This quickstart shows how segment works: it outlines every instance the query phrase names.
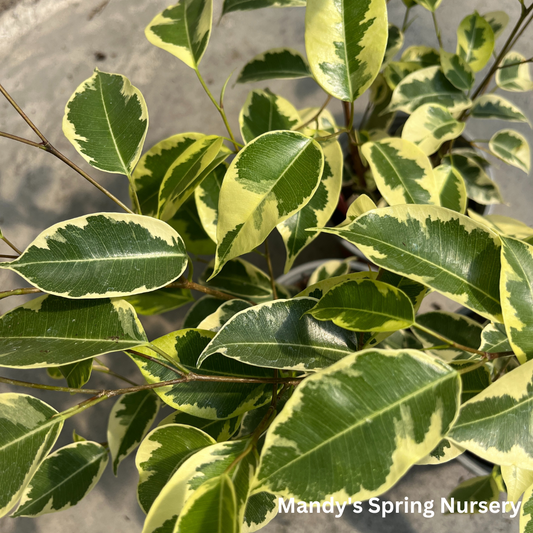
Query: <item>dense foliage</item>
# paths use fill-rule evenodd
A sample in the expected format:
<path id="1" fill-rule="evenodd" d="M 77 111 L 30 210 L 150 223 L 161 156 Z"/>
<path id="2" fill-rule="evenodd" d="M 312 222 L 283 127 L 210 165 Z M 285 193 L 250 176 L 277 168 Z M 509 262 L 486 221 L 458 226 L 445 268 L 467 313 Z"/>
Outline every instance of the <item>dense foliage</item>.
<path id="1" fill-rule="evenodd" d="M 533 229 L 512 218 L 484 214 L 483 207 L 504 201 L 490 175 L 485 152 L 529 174 L 531 152 L 524 136 L 505 128 L 486 141 L 471 141 L 463 134 L 469 118 L 529 122 L 507 96 L 533 89 L 527 60 L 514 46 L 533 18 L 533 7 L 522 0 L 520 17 L 500 41 L 510 18 L 503 12 L 467 14 L 457 29 L 457 49 L 444 50 L 436 16 L 441 0 L 403 0 L 407 11 L 402 28 L 388 23 L 386 0 L 280 0 L 274 5 L 305 7 L 305 55 L 286 48 L 271 49 L 247 62 L 236 83 L 311 77 L 328 96 L 322 107 L 301 109 L 267 89 L 251 91 L 239 115 L 242 145 L 231 130 L 224 108 L 225 83 L 219 100 L 214 98 L 198 70 L 211 35 L 212 0 L 181 0 L 152 19 L 145 33 L 149 41 L 192 68 L 228 129 L 229 138 L 193 132 L 175 134 L 143 152 L 149 114 L 142 94 L 124 75 L 96 71 L 76 89 L 66 106 L 62 130 L 77 151 L 94 168 L 127 176 L 133 208 L 125 206 L 49 143 L 1 85 L 0 90 L 41 139 L 39 143 L 0 132 L 1 136 L 32 145 L 58 157 L 116 201 L 125 213 L 97 213 L 61 222 L 43 231 L 22 253 L 0 233 L 17 254 L 0 264 L 25 278 L 32 287 L 1 292 L 0 298 L 33 293 L 45 293 L 0 317 L 0 367 L 42 369 L 67 384 L 57 387 L 0 378 L 1 383 L 90 395 L 88 399 L 60 413 L 36 397 L 17 393 L 0 393 L 0 517 L 20 503 L 13 516 L 36 516 L 72 507 L 96 486 L 110 458 L 115 474 L 122 460 L 137 449 L 138 501 L 147 515 L 143 533 L 241 533 L 259 530 L 276 515 L 279 497 L 304 501 L 365 500 L 387 491 L 415 464 L 442 464 L 467 451 L 495 464 L 493 475 L 467 482 L 454 491 L 456 499 L 469 501 L 481 486 L 492 500 L 503 490 L 514 503 L 525 493 L 520 528 L 528 532 L 533 524 Z M 273 279 L 270 251 L 258 249 L 277 228 L 286 246 L 285 272 L 321 232 L 336 235 L 356 246 L 374 268 L 365 272 L 350 272 L 350 260 L 329 261 L 312 274 L 307 287 L 284 286 Z M 108 398 L 116 398 L 109 420 L 107 443 L 102 444 L 74 435 L 74 443 L 52 451 L 66 419 Z M 145 385 L 97 391 L 86 387 L 93 371 L 103 370 L 97 356 L 118 351 L 136 362 Z M 189 310 L 182 329 L 149 341 L 137 316 L 163 313 L 192 302 L 191 289 L 205 294 Z M 413 11 L 426 9 L 433 17 L 439 50 L 422 45 L 401 50 Z M 418 312 L 423 299 L 432 290 L 456 302 L 470 313 Z M 223 14 L 272 6 L 271 0 L 224 1 Z M 354 100 L 369 90 L 369 104 L 360 124 L 354 125 Z M 341 100 L 346 124 L 339 127 L 327 107 L 333 99 Z M 212 255 L 203 273 L 194 282 L 191 258 Z M 264 255 L 267 273 L 240 257 L 254 251 Z M 162 403 L 175 411 L 151 430 Z M 346 220 L 335 226 L 331 220 L 338 209 Z"/>

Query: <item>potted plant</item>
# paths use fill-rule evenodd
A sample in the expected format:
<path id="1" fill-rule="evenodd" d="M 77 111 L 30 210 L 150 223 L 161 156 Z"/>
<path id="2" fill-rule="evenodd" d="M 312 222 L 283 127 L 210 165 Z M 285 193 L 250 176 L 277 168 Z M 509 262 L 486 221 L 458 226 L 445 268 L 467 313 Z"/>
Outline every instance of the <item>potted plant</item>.
<path id="1" fill-rule="evenodd" d="M 67 383 L 55 386 L 0 377 L 3 384 L 89 396 L 61 413 L 32 394 L 0 393 L 0 515 L 31 516 L 62 510 L 76 504 L 96 485 L 110 458 L 115 474 L 123 458 L 136 451 L 138 501 L 146 516 L 143 532 L 251 532 L 263 528 L 279 510 L 327 505 L 343 508 L 382 495 L 415 464 L 439 464 L 469 451 L 496 465 L 493 473 L 460 486 L 450 497 L 451 509 L 485 512 L 482 503 L 496 503 L 499 491 L 506 491 L 515 513 L 523 493 L 522 529 L 531 523 L 533 503 L 533 422 L 529 412 L 533 397 L 533 288 L 533 230 L 513 219 L 466 212 L 468 198 L 485 205 L 501 199 L 497 187 L 486 175 L 487 159 L 458 141 L 469 117 L 528 121 L 506 97 L 487 92 L 492 83 L 507 92 L 531 90 L 527 61 L 513 47 L 533 18 L 533 6 L 521 1 L 521 13 L 505 43 L 494 46 L 508 19 L 504 13 L 468 14 L 459 26 L 456 52 L 412 46 L 395 62 L 412 9 L 430 10 L 440 46 L 436 0 L 404 0 L 407 14 L 401 30 L 387 22 L 387 0 L 308 0 L 305 7 L 307 59 L 289 49 L 272 49 L 246 63 L 237 82 L 312 76 L 328 95 L 321 108 L 300 110 L 269 90 L 251 92 L 239 116 L 242 144 L 229 125 L 223 102 L 230 77 L 216 100 L 198 68 L 209 41 L 213 6 L 210 0 L 182 0 L 156 16 L 146 29 L 147 39 L 193 69 L 228 130 L 228 138 L 189 131 L 164 139 L 142 154 L 149 114 L 142 94 L 126 77 L 97 70 L 75 90 L 65 109 L 63 131 L 76 150 L 94 168 L 127 176 L 132 206 L 126 206 L 50 143 L 2 85 L 0 91 L 41 140 L 34 141 L 1 131 L 0 135 L 55 155 L 116 202 L 122 211 L 81 216 L 46 228 L 22 253 L 3 233 L 0 238 L 14 250 L 0 266 L 20 274 L 32 287 L 1 291 L 0 298 L 44 293 L 0 317 L 0 367 L 42 369 Z M 275 281 L 267 238 L 277 228 L 287 248 L 286 271 L 320 233 L 337 235 L 358 247 L 376 269 L 350 273 L 349 260 L 325 264 L 312 274 L 306 288 Z M 74 434 L 72 444 L 52 450 L 65 420 L 114 397 L 105 444 Z M 114 351 L 136 362 L 144 384 L 93 390 L 86 385 L 93 371 L 105 370 L 97 357 Z M 190 308 L 182 328 L 150 341 L 137 315 L 158 314 L 192 302 L 191 290 L 206 294 Z M 529 173 L 529 147 L 523 135 L 505 128 L 487 142 L 491 154 Z M 436 291 L 479 316 L 482 324 L 457 313 L 417 313 L 427 292 Z M 354 129 L 354 100 L 371 89 L 372 101 L 360 128 Z M 333 98 L 342 101 L 347 125 L 339 128 L 325 108 Z M 225 0 L 223 12 L 265 7 L 270 2 Z M 328 226 L 344 185 L 347 219 Z M 191 256 L 215 254 L 195 282 Z M 267 273 L 241 257 L 256 252 L 264 256 Z M 401 130 L 389 133 L 396 112 L 408 114 Z M 152 429 L 162 403 L 174 411 Z M 305 4 L 300 0 L 284 0 L 283 6 Z M 483 502 L 470 502 L 483 488 Z M 490 63 L 485 75 L 474 75 Z"/>

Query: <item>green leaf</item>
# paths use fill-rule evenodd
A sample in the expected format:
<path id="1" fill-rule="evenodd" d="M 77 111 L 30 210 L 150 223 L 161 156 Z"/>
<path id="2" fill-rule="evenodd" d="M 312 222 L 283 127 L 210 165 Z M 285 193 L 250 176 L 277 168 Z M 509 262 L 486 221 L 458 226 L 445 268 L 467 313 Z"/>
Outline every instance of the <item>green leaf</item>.
<path id="1" fill-rule="evenodd" d="M 411 62 L 418 63 L 422 69 L 423 68 L 440 65 L 440 56 L 438 51 L 433 48 L 426 46 L 411 46 L 404 51 L 401 57 L 401 62 Z"/>
<path id="2" fill-rule="evenodd" d="M 476 118 L 495 119 L 504 120 L 514 122 L 525 122 L 529 124 L 529 121 L 520 109 L 510 102 L 502 97 L 497 95 L 483 95 L 475 100 L 474 104 L 471 111 L 471 115 Z"/>
<path id="3" fill-rule="evenodd" d="M 199 418 L 179 411 L 175 411 L 159 423 L 158 428 L 170 424 L 175 424 L 191 426 L 202 431 L 213 438 L 217 442 L 222 442 L 227 441 L 238 431 L 242 417 L 238 416 L 230 419 L 220 420 L 212 420 Z"/>
<path id="4" fill-rule="evenodd" d="M 101 298 L 127 296 L 161 288 L 181 275 L 187 267 L 187 258 L 181 237 L 167 224 L 149 217 L 117 213 L 98 213 L 60 222 L 45 230 L 33 241 L 19 258 L 8 263 L 2 263 L 0 267 L 15 271 L 30 283 L 45 292 L 68 298 Z M 124 272 L 131 273 L 125 277 Z"/>
<path id="5" fill-rule="evenodd" d="M 503 203 L 503 200 L 499 188 L 496 183 L 492 181 L 485 171 L 472 157 L 458 153 L 453 153 L 445 156 L 442 160 L 443 165 L 455 170 L 463 179 L 468 197 L 480 204 L 487 205 Z"/>
<path id="6" fill-rule="evenodd" d="M 504 235 L 529 242 L 533 235 L 533 229 L 522 222 L 513 218 L 500 215 L 490 215 L 482 216 L 470 209 L 468 213 L 471 218 L 485 225 L 495 232 Z"/>
<path id="7" fill-rule="evenodd" d="M 421 149 L 408 140 L 392 137 L 376 142 L 365 143 L 362 148 L 362 153 L 369 163 L 376 184 L 383 197 L 390 205 L 403 204 L 434 204 L 438 203 L 437 189 L 430 161 Z"/>
<path id="8" fill-rule="evenodd" d="M 245 511 L 244 522 L 242 529 L 242 533 L 252 533 L 266 526 L 269 522 L 275 518 L 278 512 L 278 498 L 274 495 L 267 492 L 258 492 L 250 496 L 247 502 Z"/>
<path id="9" fill-rule="evenodd" d="M 392 24 L 389 24 L 388 31 L 388 37 L 385 55 L 384 63 L 386 63 L 393 59 L 396 54 L 400 51 L 403 46 L 404 42 L 404 35 L 400 29 L 396 26 Z"/>
<path id="10" fill-rule="evenodd" d="M 475 80 L 475 75 L 468 63 L 460 55 L 449 53 L 442 49 L 441 49 L 440 53 L 443 72 L 447 79 L 457 88 L 464 91 L 468 91 L 473 87 Z"/>
<path id="11" fill-rule="evenodd" d="M 175 533 L 238 533 L 240 528 L 237 517 L 237 506 L 235 488 L 227 473 L 206 482 L 192 494 L 185 504 L 174 529 Z"/>
<path id="12" fill-rule="evenodd" d="M 254 10 L 269 7 L 305 7 L 306 3 L 306 0 L 224 0 L 222 15 L 224 15 L 230 12 Z"/>
<path id="13" fill-rule="evenodd" d="M 482 326 L 474 320 L 464 315 L 442 311 L 433 311 L 417 316 L 416 322 L 421 325 L 455 342 L 474 349 L 479 347 L 481 340 Z M 447 361 L 451 361 L 456 358 L 462 360 L 471 358 L 473 354 L 450 347 L 446 349 L 435 350 L 434 354 Z M 425 348 L 444 345 L 443 341 L 417 328 L 413 328 L 413 332 Z"/>
<path id="14" fill-rule="evenodd" d="M 323 323 L 306 314 L 318 302 L 313 298 L 298 298 L 290 300 L 278 300 L 259 305 L 239 312 L 227 322 L 201 354 L 197 364 L 205 368 L 215 354 L 221 354 L 228 358 L 259 367 L 300 370 L 317 370 L 330 365 L 356 350 L 355 336 L 330 323 Z"/>
<path id="15" fill-rule="evenodd" d="M 105 73 L 95 69 L 93 76 L 82 83 L 75 91 L 66 105 L 63 121 L 63 132 L 83 158 L 94 167 L 106 172 L 123 174 L 129 177 L 140 157 L 148 126 L 148 112 L 144 98 L 140 91 L 132 85 L 126 77 L 118 74 Z"/>
<path id="16" fill-rule="evenodd" d="M 62 375 L 66 380 L 69 387 L 74 388 L 80 388 L 90 380 L 93 362 L 92 359 L 87 359 L 76 363 L 60 366 L 58 368 Z"/>
<path id="17" fill-rule="evenodd" d="M 223 145 L 223 138 L 214 135 L 201 138 L 182 152 L 167 170 L 160 187 L 158 201 L 158 218 L 168 221 L 173 218 L 177 211 L 194 192 L 195 188 L 232 152 Z"/>
<path id="18" fill-rule="evenodd" d="M 313 284 L 308 283 L 308 287 L 301 292 L 296 297 L 298 298 L 308 296 L 319 300 L 328 290 L 337 285 L 346 281 L 365 279 L 375 279 L 377 275 L 377 272 L 368 271 L 370 272 L 358 272 L 350 274 L 338 275 L 324 279 Z M 331 261 L 326 264 L 333 263 L 333 261 Z M 343 264 L 347 264 L 344 261 Z"/>
<path id="19" fill-rule="evenodd" d="M 494 33 L 490 24 L 479 14 L 475 13 L 464 18 L 460 24 L 457 31 L 457 48 L 456 52 L 471 68 L 473 72 L 477 72 L 483 69 L 490 59 L 494 50 L 495 40 Z"/>
<path id="20" fill-rule="evenodd" d="M 525 92 L 533 89 L 533 82 L 531 79 L 529 65 L 524 56 L 517 52 L 511 51 L 503 59 L 500 67 L 496 73 L 496 82 L 499 88 L 512 92 Z"/>
<path id="21" fill-rule="evenodd" d="M 266 300 L 272 300 L 272 289 L 270 277 L 264 272 L 254 265 L 249 262 L 239 258 L 227 262 L 215 278 L 210 281 L 206 281 L 211 278 L 214 270 L 214 262 L 209 263 L 205 270 L 200 277 L 200 283 L 205 285 L 211 288 L 225 292 L 234 296 L 255 301 Z"/>
<path id="22" fill-rule="evenodd" d="M 224 474 L 227 470 L 242 453 L 247 445 L 247 441 L 232 441 L 209 446 L 190 456 L 174 474 L 170 480 L 165 486 L 153 504 L 147 517 L 144 526 L 143 533 L 161 533 L 162 531 L 171 533 L 175 531 L 174 526 L 186 503 L 196 490 L 210 480 Z M 242 486 L 242 465 L 248 466 L 249 462 L 245 458 L 232 470 L 232 476 L 237 492 L 237 500 L 241 501 L 244 492 L 248 493 L 248 486 Z"/>
<path id="23" fill-rule="evenodd" d="M 461 401 L 464 403 L 477 395 L 488 387 L 492 383 L 490 369 L 484 366 L 461 375 L 462 389 Z M 461 366 L 452 365 L 456 368 L 460 370 Z"/>
<path id="24" fill-rule="evenodd" d="M 215 444 L 215 440 L 207 434 L 196 428 L 178 424 L 170 424 L 155 429 L 147 435 L 139 447 L 136 457 L 136 466 L 139 473 L 139 482 L 137 490 L 139 504 L 144 512 L 148 513 L 152 505 L 163 488 L 178 469 L 189 457 L 206 447 Z"/>
<path id="25" fill-rule="evenodd" d="M 201 223 L 205 231 L 212 241 L 216 243 L 216 238 L 218 218 L 218 207 L 220 191 L 224 177 L 229 166 L 224 162 L 218 166 L 212 171 L 207 176 L 195 190 L 195 198 L 198 215 Z"/>
<path id="26" fill-rule="evenodd" d="M 508 237 L 501 236 L 502 246 L 502 264 L 500 284 L 503 317 L 507 334 L 512 348 L 521 363 L 533 358 L 533 338 L 531 334 L 533 321 L 533 246 L 521 241 Z"/>
<path id="27" fill-rule="evenodd" d="M 267 89 L 263 90 L 256 89 L 250 92 L 239 116 L 239 121 L 241 134 L 245 142 L 248 143 L 262 134 L 276 130 L 291 130 L 300 120 L 299 114 L 295 107 L 287 100 L 279 96 L 274 94 Z"/>
<path id="28" fill-rule="evenodd" d="M 185 329 L 192 328 L 196 328 L 200 322 L 217 310 L 225 301 L 214 297 L 214 296 L 207 295 L 199 299 L 191 306 L 184 319 L 183 326 Z"/>
<path id="29" fill-rule="evenodd" d="M 150 390 L 142 390 L 124 395 L 114 404 L 110 414 L 107 431 L 107 437 L 113 462 L 113 471 L 116 475 L 120 463 L 135 450 L 147 434 L 157 415 L 160 405 L 159 397 Z"/>
<path id="30" fill-rule="evenodd" d="M 490 150 L 498 157 L 507 163 L 516 167 L 522 170 L 528 175 L 531 168 L 531 157 L 530 148 L 528 142 L 524 136 L 514 130 L 506 129 L 498 132 L 490 139 L 489 146 Z"/>
<path id="31" fill-rule="evenodd" d="M 336 227 L 342 227 L 348 224 L 363 214 L 374 209 L 378 209 L 376 205 L 370 197 L 365 194 L 362 194 L 355 200 L 351 203 L 347 211 L 345 221 Z"/>
<path id="32" fill-rule="evenodd" d="M 268 430 L 255 489 L 270 491 L 281 497 L 309 501 L 323 501 L 342 494 L 342 499 L 365 500 L 383 493 L 389 488 L 415 463 L 431 452 L 447 432 L 454 420 L 459 405 L 460 383 L 458 373 L 428 355 L 412 350 L 389 351 L 385 350 L 367 350 L 350 355 L 328 369 L 309 377 L 299 386 Z M 357 454 L 351 454 L 349 462 L 338 462 L 332 459 L 343 454 L 343 450 L 357 450 Z M 322 413 L 320 419 L 329 423 L 319 422 L 316 412 Z"/>
<path id="33" fill-rule="evenodd" d="M 533 471 L 524 469 L 517 466 L 502 466 L 501 471 L 504 483 L 507 490 L 507 500 L 516 504 L 525 491 L 533 484 Z"/>
<path id="34" fill-rule="evenodd" d="M 353 101 L 366 91 L 379 73 L 384 56 L 388 39 L 387 9 L 385 0 L 349 0 L 342 2 L 331 0 L 307 0 L 305 36 L 306 49 L 311 71 L 316 81 L 329 94 L 343 101 Z"/>
<path id="35" fill-rule="evenodd" d="M 0 463 L 2 467 L 2 477 L 3 481 L 0 487 L 0 517 L 6 515 L 17 502 L 39 466 L 55 444 L 63 425 L 62 419 L 55 421 L 52 417 L 57 415 L 57 411 L 42 401 L 29 395 L 13 393 L 2 393 L 0 397 Z"/>
<path id="36" fill-rule="evenodd" d="M 324 157 L 324 168 L 319 185 L 310 201 L 297 213 L 277 226 L 284 242 L 287 255 L 284 270 L 286 274 L 292 267 L 299 253 L 312 242 L 319 235 L 319 231 L 307 231 L 307 229 L 323 227 L 328 223 L 337 206 L 342 184 L 344 158 L 341 145 L 335 141 L 322 146 Z"/>
<path id="37" fill-rule="evenodd" d="M 229 321 L 229 319 L 239 312 L 252 306 L 252 304 L 242 300 L 235 299 L 235 300 L 228 301 L 221 305 L 215 312 L 204 319 L 198 326 L 198 328 L 216 333 L 221 329 L 223 325 Z"/>
<path id="38" fill-rule="evenodd" d="M 531 435 L 533 431 L 533 421 L 531 417 L 531 408 L 533 401 L 533 362 L 529 361 L 516 369 L 507 373 L 469 401 L 462 405 L 459 417 L 448 436 L 453 442 L 490 462 L 504 466 L 518 465 L 522 468 L 533 470 L 533 450 L 531 446 Z"/>
<path id="39" fill-rule="evenodd" d="M 158 209 L 158 202 L 159 190 L 164 177 L 170 167 L 178 158 L 188 148 L 198 140 L 206 136 L 195 132 L 175 135 L 161 141 L 148 150 L 141 158 L 133 173 L 132 180 L 132 185 L 138 197 L 143 215 L 156 216 Z"/>
<path id="40" fill-rule="evenodd" d="M 484 327 L 481 337 L 481 343 L 478 349 L 481 351 L 492 352 L 494 353 L 510 351 L 512 350 L 507 336 L 504 324 L 490 323 Z"/>
<path id="41" fill-rule="evenodd" d="M 244 83 L 261 81 L 273 79 L 293 79 L 309 77 L 311 76 L 307 62 L 301 54 L 293 49 L 285 48 L 274 48 L 256 56 L 245 65 L 238 77 L 236 83 Z"/>
<path id="42" fill-rule="evenodd" d="M 162 289 L 125 298 L 126 301 L 132 305 L 137 313 L 141 315 L 158 315 L 176 309 L 194 301 L 194 299 L 189 289 L 167 288 Z"/>
<path id="43" fill-rule="evenodd" d="M 434 465 L 447 463 L 462 454 L 465 451 L 454 445 L 447 439 L 443 439 L 432 452 L 421 460 L 416 463 L 419 465 Z"/>
<path id="44" fill-rule="evenodd" d="M 336 278 L 349 273 L 351 269 L 349 260 L 330 260 L 323 263 L 313 271 L 308 281 L 308 287 L 313 286 L 322 281 L 332 278 Z"/>
<path id="45" fill-rule="evenodd" d="M 496 483 L 492 475 L 482 476 L 469 479 L 463 482 L 454 489 L 450 494 L 447 499 L 450 503 L 448 504 L 458 513 L 475 513 L 480 512 L 479 503 L 483 502 L 487 507 L 490 502 L 498 501 L 499 491 Z"/>
<path id="46" fill-rule="evenodd" d="M 442 105 L 454 116 L 472 105 L 471 100 L 460 90 L 450 83 L 439 66 L 432 66 L 413 72 L 405 77 L 394 90 L 390 104 L 387 110 L 388 112 L 397 111 L 403 111 L 409 114 L 414 112 L 417 108 L 424 104 L 431 103 Z"/>
<path id="47" fill-rule="evenodd" d="M 211 0 L 181 0 L 175 5 L 169 7 L 155 17 L 145 29 L 145 34 L 150 43 L 174 55 L 192 69 L 197 69 L 207 46 L 210 36 L 212 24 L 212 12 L 213 8 Z"/>
<path id="48" fill-rule="evenodd" d="M 467 192 L 465 182 L 462 176 L 455 167 L 446 165 L 440 165 L 433 169 L 437 188 L 439 191 L 439 205 L 458 212 L 464 214 L 467 206 Z"/>
<path id="49" fill-rule="evenodd" d="M 327 228 L 322 231 L 339 235 L 359 247 L 370 260 L 379 266 L 423 284 L 487 318 L 502 322 L 499 288 L 500 252 L 501 247 L 499 237 L 485 227 L 460 214 L 441 207 L 405 205 L 374 210 L 360 217 L 344 228 Z"/>
<path id="50" fill-rule="evenodd" d="M 219 204 L 219 217 L 217 229 L 217 251 L 215 268 L 212 277 L 218 274 L 226 262 L 252 250 L 264 241 L 276 225 L 289 218 L 309 202 L 319 185 L 324 165 L 324 157 L 320 145 L 315 141 L 297 132 L 278 131 L 263 134 L 244 147 L 231 163 L 221 188 Z M 298 187 L 294 188 L 294 183 L 298 183 Z"/>
<path id="51" fill-rule="evenodd" d="M 271 400 L 272 384 L 220 382 L 198 382 L 192 381 L 154 389 L 162 400 L 173 408 L 194 416 L 213 420 L 231 418 L 263 405 Z M 171 333 L 157 339 L 152 343 L 181 365 L 198 374 L 202 375 L 249 378 L 272 378 L 272 371 L 251 366 L 227 358 L 219 354 L 213 356 L 200 368 L 196 368 L 199 356 L 214 336 L 212 332 L 195 329 L 186 329 Z M 156 383 L 175 379 L 179 377 L 176 372 L 157 363 L 131 355 L 148 383 Z M 146 348 L 141 348 L 137 351 L 170 365 L 166 359 Z"/>
<path id="52" fill-rule="evenodd" d="M 400 330 L 411 326 L 414 322 L 414 309 L 407 295 L 393 286 L 379 281 L 368 279 L 360 279 L 346 282 L 336 285 L 322 296 L 317 305 L 307 313 L 321 321 L 330 320 L 342 328 L 354 331 L 365 331 L 384 332 Z"/>
<path id="53" fill-rule="evenodd" d="M 111 352 L 130 349 L 146 344 L 148 340 L 133 308 L 126 302 L 120 299 L 79 301 L 64 299 L 46 295 L 35 299 L 5 314 L 0 320 L 0 366 L 34 368 L 62 365 L 88 359 Z"/>
<path id="54" fill-rule="evenodd" d="M 424 7 L 430 11 L 435 12 L 436 10 L 440 5 L 442 1 L 443 0 L 415 0 L 416 3 Z"/>
<path id="55" fill-rule="evenodd" d="M 509 15 L 504 11 L 494 11 L 482 15 L 487 21 L 490 25 L 493 30 L 495 38 L 498 38 L 503 32 L 507 26 L 509 22 Z"/>
<path id="56" fill-rule="evenodd" d="M 12 516 L 36 517 L 45 514 L 65 510 L 75 505 L 95 487 L 107 466 L 109 455 L 107 449 L 95 442 L 83 441 L 71 444 L 61 448 L 50 455 L 42 462 L 24 491 L 19 508 Z"/>
<path id="57" fill-rule="evenodd" d="M 389 62 L 386 66 L 383 72 L 383 75 L 390 89 L 393 90 L 398 86 L 400 82 L 410 74 L 423 68 L 419 63 L 413 62 Z"/>
<path id="58" fill-rule="evenodd" d="M 533 526 L 533 485 L 531 485 L 526 491 L 523 497 L 522 502 L 520 513 L 520 533 L 530 533 Z"/>

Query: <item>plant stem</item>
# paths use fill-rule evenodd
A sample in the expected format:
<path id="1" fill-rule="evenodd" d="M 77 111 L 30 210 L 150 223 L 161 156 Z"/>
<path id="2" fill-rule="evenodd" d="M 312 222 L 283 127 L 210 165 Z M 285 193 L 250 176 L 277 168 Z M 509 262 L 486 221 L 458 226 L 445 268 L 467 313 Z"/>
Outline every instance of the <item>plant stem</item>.
<path id="1" fill-rule="evenodd" d="M 74 393 L 89 394 L 96 394 L 102 392 L 97 389 L 85 389 L 66 387 L 53 386 L 49 385 L 39 384 L 23 381 L 2 377 L 0 377 L 0 383 L 30 388 L 46 390 L 53 391 Z"/>
<path id="2" fill-rule="evenodd" d="M 498 66 L 497 68 L 500 69 L 511 68 L 509 67 L 519 66 L 523 64 L 529 63 L 533 62 L 533 58 L 531 58 L 518 62 L 512 63 Z"/>
<path id="3" fill-rule="evenodd" d="M 34 288 L 21 288 L 19 289 L 15 289 L 13 290 L 0 292 L 0 299 L 1 299 L 12 296 L 29 294 L 40 293 L 40 289 Z"/>
<path id="4" fill-rule="evenodd" d="M 15 255 L 1 254 L 0 253 L 0 258 L 16 259 L 20 256 Z"/>
<path id="5" fill-rule="evenodd" d="M 15 245 L 9 241 L 6 237 L 2 235 L 1 239 L 14 251 L 20 256 L 22 253 L 19 249 L 15 247 Z"/>
<path id="6" fill-rule="evenodd" d="M 128 383 L 133 386 L 138 386 L 138 383 L 134 382 L 123 376 L 117 373 L 116 373 L 104 365 L 101 365 L 99 362 L 99 366 L 93 366 L 94 371 L 110 375 L 127 383 Z"/>
<path id="7" fill-rule="evenodd" d="M 365 191 L 367 186 L 365 176 L 365 169 L 359 151 L 358 145 L 354 140 L 351 133 L 353 127 L 354 115 L 354 104 L 350 106 L 348 102 L 343 102 L 343 108 L 345 119 L 346 129 L 350 132 L 349 137 L 349 144 L 351 161 L 353 170 L 358 179 L 359 185 Z"/>
<path id="8" fill-rule="evenodd" d="M 332 98 L 333 97 L 329 94 L 325 101 L 320 108 L 317 113 L 308 120 L 302 124 L 295 129 L 299 130 L 305 127 L 310 124 L 314 121 L 317 121 L 317 129 L 318 127 L 318 119 L 327 106 L 330 102 Z"/>
<path id="9" fill-rule="evenodd" d="M 134 185 L 134 181 L 131 175 L 129 174 L 127 175 L 130 186 L 130 191 L 132 192 L 131 196 L 133 201 L 135 210 L 136 210 L 137 214 L 142 215 L 142 211 L 139 199 L 137 193 L 137 191 Z"/>
<path id="10" fill-rule="evenodd" d="M 443 45 L 440 29 L 438 25 L 438 22 L 436 17 L 436 13 L 432 10 L 432 17 L 436 34 L 437 39 L 439 44 L 439 46 L 442 50 L 444 48 Z"/>
<path id="11" fill-rule="evenodd" d="M 180 372 L 184 378 L 192 372 L 186 368 L 160 348 L 153 344 L 149 344 L 148 347 L 153 351 L 168 361 Z"/>
<path id="12" fill-rule="evenodd" d="M 28 125 L 43 142 L 39 144 L 29 140 L 5 133 L 0 135 L 41 149 L 53 155 L 65 163 L 91 183 L 128 213 L 133 214 L 133 212 L 118 199 L 98 183 L 86 173 L 55 148 L 16 103 L 2 85 L 0 85 L 0 91 Z"/>
<path id="13" fill-rule="evenodd" d="M 221 116 L 223 120 L 229 135 L 234 146 L 237 151 L 239 151 L 239 146 L 234 136 L 228 121 L 224 108 L 220 106 L 213 96 L 200 73 L 198 68 L 196 68 L 195 71 L 200 82 L 206 93 L 214 105 Z"/>
<path id="14" fill-rule="evenodd" d="M 270 250 L 269 252 L 268 236 L 265 242 L 265 255 L 268 269 L 269 273 L 273 296 L 273 299 L 277 301 L 278 297 L 273 270 L 271 259 Z"/>
<path id="15" fill-rule="evenodd" d="M 406 10 L 401 29 L 402 33 L 403 33 L 407 30 L 409 21 L 409 16 L 411 8 L 412 7 L 407 7 Z"/>

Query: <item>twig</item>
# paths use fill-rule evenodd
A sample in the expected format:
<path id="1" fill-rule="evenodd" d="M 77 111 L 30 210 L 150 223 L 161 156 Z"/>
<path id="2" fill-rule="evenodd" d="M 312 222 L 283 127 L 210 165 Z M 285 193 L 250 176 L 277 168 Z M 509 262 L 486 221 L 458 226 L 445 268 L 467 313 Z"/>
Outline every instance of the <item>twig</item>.
<path id="1" fill-rule="evenodd" d="M 269 273 L 273 296 L 273 299 L 277 301 L 278 297 L 273 270 L 269 248 L 268 241 L 268 236 L 265 242 L 265 255 L 268 269 Z"/>
<path id="2" fill-rule="evenodd" d="M 328 96 L 326 100 L 314 116 L 313 116 L 308 120 L 302 124 L 295 129 L 299 130 L 305 127 L 313 122 L 313 121 L 317 121 L 317 127 L 318 125 L 318 119 L 327 106 L 330 102 L 333 96 L 329 95 Z"/>

